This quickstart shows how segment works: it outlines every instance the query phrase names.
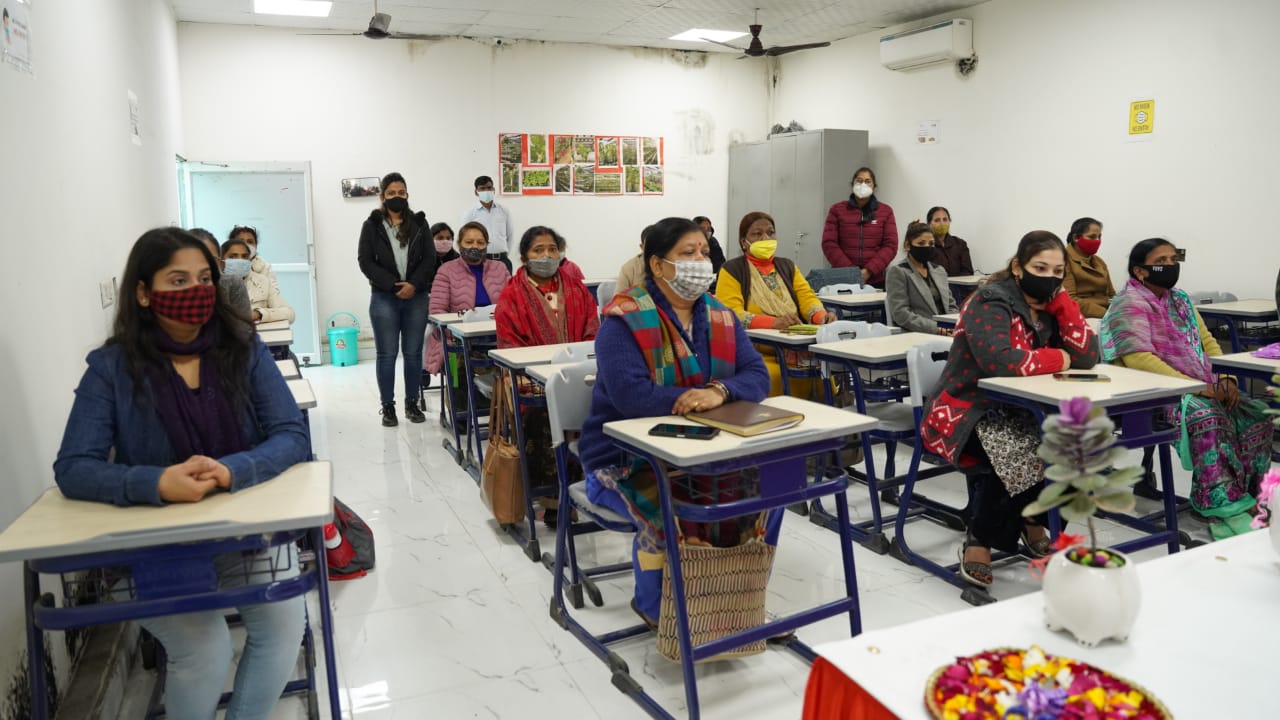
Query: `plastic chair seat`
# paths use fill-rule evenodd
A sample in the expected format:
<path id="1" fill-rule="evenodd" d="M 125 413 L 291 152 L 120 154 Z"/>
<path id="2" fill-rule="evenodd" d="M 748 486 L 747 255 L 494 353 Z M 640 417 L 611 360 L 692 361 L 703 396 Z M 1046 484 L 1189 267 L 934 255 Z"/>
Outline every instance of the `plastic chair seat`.
<path id="1" fill-rule="evenodd" d="M 482 396 L 492 399 L 494 383 L 492 377 L 476 375 L 474 379 L 475 386 Z"/>
<path id="2" fill-rule="evenodd" d="M 915 422 L 913 408 L 909 403 L 884 402 L 882 403 L 871 403 L 866 406 L 866 414 L 880 420 L 879 425 L 871 433 L 913 433 L 915 429 Z"/>
<path id="3" fill-rule="evenodd" d="M 617 526 L 634 527 L 630 518 L 621 515 L 606 507 L 594 504 L 588 499 L 585 480 L 570 485 L 568 489 L 574 506 L 588 515 L 594 520 L 602 521 L 610 526 Z"/>

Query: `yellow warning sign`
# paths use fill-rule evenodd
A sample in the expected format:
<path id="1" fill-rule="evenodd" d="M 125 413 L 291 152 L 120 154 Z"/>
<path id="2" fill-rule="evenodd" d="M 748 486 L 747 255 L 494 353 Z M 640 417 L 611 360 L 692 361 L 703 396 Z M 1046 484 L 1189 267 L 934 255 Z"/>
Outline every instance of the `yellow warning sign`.
<path id="1" fill-rule="evenodd" d="M 1154 118 L 1154 99 L 1136 101 L 1130 102 L 1129 125 L 1128 135 L 1152 134 L 1153 130 Z"/>

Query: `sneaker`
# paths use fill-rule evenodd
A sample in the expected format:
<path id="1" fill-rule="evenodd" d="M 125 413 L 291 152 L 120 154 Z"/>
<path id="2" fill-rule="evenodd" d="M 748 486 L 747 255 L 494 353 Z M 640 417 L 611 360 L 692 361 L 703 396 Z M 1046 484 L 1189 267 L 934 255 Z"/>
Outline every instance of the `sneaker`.
<path id="1" fill-rule="evenodd" d="M 414 423 L 421 423 L 425 422 L 426 418 L 419 406 L 417 400 L 406 400 L 404 412 L 407 419 Z"/>
<path id="2" fill-rule="evenodd" d="M 396 427 L 398 424 L 394 403 L 384 403 L 380 413 L 382 417 L 382 425 L 385 427 Z"/>

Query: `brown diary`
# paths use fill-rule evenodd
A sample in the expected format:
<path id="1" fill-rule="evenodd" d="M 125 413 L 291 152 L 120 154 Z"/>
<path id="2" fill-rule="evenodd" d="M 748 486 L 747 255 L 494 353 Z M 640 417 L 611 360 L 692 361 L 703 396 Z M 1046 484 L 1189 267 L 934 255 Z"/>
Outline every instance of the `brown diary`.
<path id="1" fill-rule="evenodd" d="M 709 425 L 740 436 L 753 436 L 772 431 L 784 429 L 797 425 L 805 418 L 803 414 L 748 401 L 734 401 L 709 411 L 687 414 L 686 418 L 702 424 Z"/>

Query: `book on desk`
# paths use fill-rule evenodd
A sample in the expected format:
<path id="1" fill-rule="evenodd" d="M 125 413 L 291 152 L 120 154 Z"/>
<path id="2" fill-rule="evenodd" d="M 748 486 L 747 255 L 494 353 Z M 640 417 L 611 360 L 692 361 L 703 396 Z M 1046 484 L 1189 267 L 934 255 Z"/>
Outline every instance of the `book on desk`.
<path id="1" fill-rule="evenodd" d="M 748 401 L 734 401 L 708 411 L 686 414 L 687 419 L 741 436 L 748 437 L 796 426 L 805 419 L 803 414 Z"/>

